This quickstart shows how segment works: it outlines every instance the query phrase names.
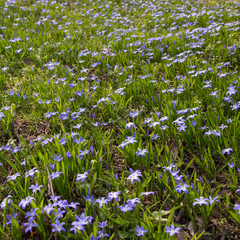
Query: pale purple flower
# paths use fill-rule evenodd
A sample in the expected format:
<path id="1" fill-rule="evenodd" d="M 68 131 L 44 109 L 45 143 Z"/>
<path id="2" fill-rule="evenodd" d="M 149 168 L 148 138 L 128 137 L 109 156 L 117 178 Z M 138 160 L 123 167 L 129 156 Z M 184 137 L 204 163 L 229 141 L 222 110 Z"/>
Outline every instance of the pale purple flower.
<path id="1" fill-rule="evenodd" d="M 233 152 L 233 149 L 231 148 L 225 148 L 227 149 L 223 149 L 222 152 L 223 156 L 226 152 L 229 156 L 231 154 L 229 153 Z"/>
<path id="2" fill-rule="evenodd" d="M 58 171 L 56 172 L 52 172 L 52 174 L 50 176 L 52 180 L 56 178 L 59 178 L 61 176 L 59 175 L 64 173 L 59 171 Z"/>
<path id="3" fill-rule="evenodd" d="M 135 233 L 136 232 L 137 233 L 137 237 L 144 236 L 144 234 L 148 232 L 148 231 L 143 229 L 143 227 L 141 227 L 137 226 L 136 229 Z"/>
<path id="4" fill-rule="evenodd" d="M 143 192 L 139 195 L 141 196 L 145 195 L 144 196 L 154 195 L 156 193 L 152 192 Z"/>
<path id="5" fill-rule="evenodd" d="M 109 236 L 106 232 L 104 235 L 103 231 L 98 231 L 98 234 L 97 232 L 98 236 L 96 238 L 96 240 L 101 239 L 99 238 L 109 237 Z"/>
<path id="6" fill-rule="evenodd" d="M 221 202 L 218 200 L 216 200 L 220 197 L 218 196 L 217 196 L 213 198 L 212 198 L 210 195 L 208 200 L 207 198 L 207 200 L 211 206 L 215 201 L 217 202 Z"/>
<path id="7" fill-rule="evenodd" d="M 53 160 L 57 162 L 60 162 L 62 159 L 63 161 L 63 159 L 60 154 L 58 155 L 54 154 Z"/>
<path id="8" fill-rule="evenodd" d="M 235 164 L 233 163 L 228 163 L 228 165 L 231 169 L 234 168 Z"/>
<path id="9" fill-rule="evenodd" d="M 137 111 L 134 112 L 134 111 L 131 113 L 129 113 L 129 116 L 133 118 L 137 117 L 139 113 L 138 109 Z"/>
<path id="10" fill-rule="evenodd" d="M 24 223 L 24 226 L 26 226 L 25 232 L 26 234 L 29 230 L 32 234 L 32 228 L 34 227 L 38 227 L 38 224 L 33 222 L 33 218 L 30 218 L 28 222 L 29 223 Z"/>
<path id="11" fill-rule="evenodd" d="M 171 227 L 167 226 L 166 227 L 165 233 L 169 233 L 170 236 L 172 236 L 176 234 L 178 234 L 178 232 L 179 232 L 181 228 L 180 227 L 176 227 L 176 229 L 174 225 L 169 226 Z"/>
<path id="12" fill-rule="evenodd" d="M 50 224 L 53 226 L 52 231 L 53 232 L 57 232 L 61 233 L 61 231 L 66 231 L 64 227 L 62 227 L 65 223 L 66 222 L 59 223 L 59 220 L 56 220 L 55 224 Z"/>
<path id="13" fill-rule="evenodd" d="M 139 181 L 140 182 L 139 176 L 140 178 L 142 175 L 140 171 L 141 170 L 136 170 L 134 173 L 133 169 L 129 168 L 131 169 L 129 169 L 131 173 L 127 179 L 128 180 L 130 180 L 133 185 L 134 181 Z"/>
<path id="14" fill-rule="evenodd" d="M 36 199 L 35 198 L 28 196 L 26 198 L 21 200 L 19 204 L 19 207 L 22 207 L 24 210 L 25 208 L 29 203 L 34 202 L 32 201 Z"/>
<path id="15" fill-rule="evenodd" d="M 25 178 L 29 177 L 27 176 L 33 177 L 35 173 L 39 173 L 39 172 L 36 167 L 33 168 L 29 170 L 29 171 L 25 173 Z"/>
<path id="16" fill-rule="evenodd" d="M 16 174 L 8 176 L 7 177 L 7 182 L 12 181 L 10 180 L 15 181 L 16 181 L 16 178 L 22 175 L 19 174 L 21 173 L 16 173 Z"/>
<path id="17" fill-rule="evenodd" d="M 127 203 L 126 205 L 117 207 L 119 208 L 121 212 L 133 211 L 133 207 L 128 205 Z"/>
<path id="18" fill-rule="evenodd" d="M 37 216 L 36 211 L 39 209 L 37 208 L 33 209 L 31 209 L 30 212 L 27 212 L 25 218 L 30 217 L 28 221 L 30 221 L 31 217 L 33 219 Z"/>
<path id="19" fill-rule="evenodd" d="M 94 202 L 99 204 L 99 208 L 102 208 L 103 204 L 107 205 L 109 201 L 108 199 L 105 199 L 105 197 L 101 197 L 101 199 L 94 200 L 96 201 Z"/>
<path id="20" fill-rule="evenodd" d="M 87 171 L 82 174 L 77 174 L 76 180 L 78 183 L 81 179 L 82 182 L 84 182 L 88 176 L 88 171 Z"/>
<path id="21" fill-rule="evenodd" d="M 208 205 L 208 199 L 203 197 L 202 195 L 200 198 L 195 198 L 194 201 L 193 206 L 198 205 L 202 206 L 203 205 Z"/>
<path id="22" fill-rule="evenodd" d="M 38 185 L 38 182 L 36 185 L 32 185 L 28 188 L 31 189 L 33 193 L 38 192 L 36 191 L 41 191 L 41 187 L 43 187 L 43 185 Z"/>
<path id="23" fill-rule="evenodd" d="M 108 193 L 108 197 L 109 201 L 112 201 L 114 199 L 117 201 L 119 201 L 118 195 L 122 193 L 119 191 L 116 192 L 110 192 Z"/>
<path id="24" fill-rule="evenodd" d="M 147 149 L 143 149 L 142 151 L 142 149 L 138 149 L 138 151 L 136 153 L 137 157 L 140 156 L 144 157 L 147 152 L 148 154 L 148 150 Z"/>
<path id="25" fill-rule="evenodd" d="M 188 193 L 188 188 L 189 188 L 191 187 L 187 184 L 185 183 L 181 183 L 177 185 L 176 188 L 176 192 L 181 193 L 179 194 L 183 193 L 181 192 Z"/>
<path id="26" fill-rule="evenodd" d="M 53 210 L 54 212 L 54 208 L 52 204 L 49 204 L 44 207 L 43 208 L 42 212 L 44 212 L 44 210 L 47 214 L 48 216 Z"/>

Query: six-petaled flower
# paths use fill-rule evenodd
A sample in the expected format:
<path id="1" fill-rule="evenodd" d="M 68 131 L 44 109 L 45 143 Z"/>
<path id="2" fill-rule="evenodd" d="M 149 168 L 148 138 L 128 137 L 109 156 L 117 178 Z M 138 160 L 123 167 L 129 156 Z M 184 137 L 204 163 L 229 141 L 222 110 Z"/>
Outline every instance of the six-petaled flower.
<path id="1" fill-rule="evenodd" d="M 167 226 L 166 227 L 165 233 L 166 232 L 167 234 L 168 232 L 170 236 L 172 236 L 176 234 L 178 234 L 181 229 L 180 227 L 176 227 L 173 225 L 169 226 L 171 227 Z"/>
<path id="2" fill-rule="evenodd" d="M 144 236 L 144 234 L 148 232 L 148 230 L 144 230 L 142 225 L 142 227 L 137 226 L 136 229 L 137 237 Z"/>

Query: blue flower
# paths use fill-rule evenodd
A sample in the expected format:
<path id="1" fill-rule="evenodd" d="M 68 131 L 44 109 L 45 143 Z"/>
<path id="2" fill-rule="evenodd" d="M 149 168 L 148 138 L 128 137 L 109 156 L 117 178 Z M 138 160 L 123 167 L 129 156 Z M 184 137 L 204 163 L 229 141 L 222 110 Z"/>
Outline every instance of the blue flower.
<path id="1" fill-rule="evenodd" d="M 167 167 L 162 167 L 164 168 L 163 172 L 167 171 L 165 170 L 172 171 L 173 168 L 176 168 L 176 165 L 173 163 Z"/>
<path id="2" fill-rule="evenodd" d="M 64 222 L 60 223 L 59 224 L 59 220 L 56 220 L 55 224 L 51 224 L 53 227 L 52 232 L 56 232 L 56 231 L 60 233 L 62 232 L 60 231 L 66 231 L 64 227 L 62 227 L 65 223 Z"/>
<path id="3" fill-rule="evenodd" d="M 91 197 L 90 192 L 88 188 L 88 191 L 87 189 L 88 193 L 87 197 L 83 196 L 83 199 L 84 197 L 85 201 L 88 201 L 92 203 L 93 205 L 94 201 L 94 196 L 92 195 Z"/>
<path id="4" fill-rule="evenodd" d="M 178 184 L 176 187 L 176 192 L 179 192 L 181 195 L 182 192 L 187 193 L 188 193 L 188 190 L 187 189 L 191 187 L 189 185 L 185 183 L 180 183 L 182 184 Z"/>
<path id="5" fill-rule="evenodd" d="M 61 176 L 59 175 L 64 173 L 59 171 L 58 171 L 56 172 L 52 172 L 52 174 L 50 176 L 52 180 L 56 178 L 59 178 Z"/>
<path id="6" fill-rule="evenodd" d="M 196 198 L 193 200 L 195 200 L 193 204 L 193 206 L 198 205 L 202 206 L 203 205 L 208 205 L 208 199 L 201 196 L 200 198 Z"/>
<path id="7" fill-rule="evenodd" d="M 10 180 L 15 181 L 16 181 L 16 178 L 22 175 L 19 174 L 21 173 L 16 173 L 16 174 L 8 176 L 7 177 L 7 182 L 12 181 Z"/>
<path id="8" fill-rule="evenodd" d="M 191 122 L 194 128 L 196 125 L 196 123 L 193 119 L 192 122 Z"/>
<path id="9" fill-rule="evenodd" d="M 99 204 L 99 208 L 102 208 L 103 204 L 107 205 L 109 201 L 108 199 L 105 199 L 105 197 L 100 198 L 102 199 L 98 199 L 94 202 Z"/>
<path id="10" fill-rule="evenodd" d="M 157 133 L 155 136 L 155 133 L 152 137 L 152 140 L 158 140 L 156 139 L 160 137 Z"/>
<path id="11" fill-rule="evenodd" d="M 178 232 L 179 232 L 181 228 L 180 227 L 176 227 L 176 229 L 174 225 L 169 226 L 171 227 L 167 226 L 166 227 L 165 233 L 169 233 L 170 236 L 172 236 L 176 234 L 178 234 Z"/>
<path id="12" fill-rule="evenodd" d="M 123 206 L 119 206 L 118 208 L 119 208 L 121 212 L 133 211 L 133 207 L 127 204 Z"/>
<path id="13" fill-rule="evenodd" d="M 66 143 L 66 139 L 65 138 L 61 138 L 61 140 L 59 140 L 60 145 L 65 145 Z M 60 155 L 58 160 L 54 160 L 59 162 L 64 158 L 59 158 L 62 156 Z"/>
<path id="14" fill-rule="evenodd" d="M 28 176 L 33 177 L 35 173 L 39 173 L 39 172 L 36 167 L 35 167 L 31 169 L 25 173 L 25 178 L 30 177 Z"/>
<path id="15" fill-rule="evenodd" d="M 82 182 L 84 182 L 88 176 L 88 171 L 87 171 L 82 174 L 77 174 L 76 180 L 78 183 L 81 179 Z"/>
<path id="16" fill-rule="evenodd" d="M 187 126 L 183 124 L 181 125 L 177 128 L 179 131 L 180 132 L 184 131 L 185 133 L 186 131 Z"/>
<path id="17" fill-rule="evenodd" d="M 128 205 L 131 207 L 135 207 L 136 206 L 136 202 L 137 203 L 141 204 L 141 202 L 139 198 L 133 198 L 135 199 L 131 199 L 127 200 Z"/>
<path id="18" fill-rule="evenodd" d="M 127 179 L 128 180 L 130 180 L 133 185 L 134 181 L 139 181 L 140 182 L 139 176 L 140 178 L 142 175 L 140 171 L 141 170 L 137 170 L 134 172 L 131 168 L 129 169 L 131 173 Z"/>
<path id="19" fill-rule="evenodd" d="M 103 228 L 107 226 L 107 222 L 109 221 L 104 221 L 102 222 L 98 222 L 98 225 L 97 226 L 103 229 Z"/>
<path id="20" fill-rule="evenodd" d="M 129 116 L 134 118 L 138 116 L 139 112 L 138 110 L 136 111 L 134 113 L 134 111 L 131 113 L 129 113 Z"/>
<path id="21" fill-rule="evenodd" d="M 12 217 L 8 215 L 6 215 L 6 216 L 9 221 L 5 223 L 7 224 L 6 225 L 12 224 L 12 218 L 16 219 L 16 218 L 18 214 L 14 213 L 13 212 Z M 18 221 L 17 221 L 18 223 L 20 222 Z"/>
<path id="22" fill-rule="evenodd" d="M 144 234 L 148 232 L 148 231 L 143 229 L 143 227 L 141 227 L 137 226 L 136 229 L 135 233 L 136 232 L 137 233 L 137 237 L 144 236 Z"/>
<path id="23" fill-rule="evenodd" d="M 171 101 L 173 105 L 173 108 L 175 108 L 177 101 L 172 101 L 174 100 Z"/>
<path id="24" fill-rule="evenodd" d="M 230 154 L 233 150 L 232 148 L 228 148 L 223 150 L 222 149 L 222 153 L 224 156 L 226 152 L 229 156 Z"/>
<path id="25" fill-rule="evenodd" d="M 156 193 L 152 192 L 143 192 L 139 195 L 141 196 L 145 195 L 144 196 L 154 195 Z"/>
<path id="26" fill-rule="evenodd" d="M 217 202 L 221 202 L 218 200 L 216 200 L 220 197 L 218 196 L 217 196 L 213 198 L 212 198 L 210 195 L 208 200 L 207 198 L 207 200 L 211 206 L 215 201 Z"/>
<path id="27" fill-rule="evenodd" d="M 130 129 L 129 130 L 134 127 L 135 127 L 135 124 L 132 122 L 130 122 L 126 124 L 125 127 L 126 128 Z"/>
<path id="28" fill-rule="evenodd" d="M 72 155 L 71 154 L 70 152 L 67 152 L 66 155 L 68 159 L 70 159 Z"/>
<path id="29" fill-rule="evenodd" d="M 237 210 L 238 211 L 238 215 L 240 215 L 240 204 L 235 204 L 233 209 Z"/>
<path id="30" fill-rule="evenodd" d="M 38 185 L 38 182 L 36 185 L 32 185 L 28 188 L 31 189 L 33 193 L 38 192 L 36 191 L 41 191 L 41 187 L 43 187 L 43 185 Z"/>
<path id="31" fill-rule="evenodd" d="M 6 205 L 7 205 L 11 204 L 11 200 L 12 196 L 10 195 L 9 195 L 5 198 L 4 198 L 0 205 L 1 209 L 4 210 Z"/>
<path id="32" fill-rule="evenodd" d="M 112 201 L 114 199 L 117 201 L 119 201 L 118 195 L 122 193 L 119 191 L 116 192 L 110 192 L 108 193 L 108 197 L 109 201 Z"/>
<path id="33" fill-rule="evenodd" d="M 110 236 L 108 234 L 104 234 L 103 231 L 99 231 L 97 234 L 99 235 L 96 237 L 96 240 L 101 238 L 108 237 Z"/>
<path id="34" fill-rule="evenodd" d="M 31 209 L 29 213 L 28 211 L 26 214 L 26 217 L 24 218 L 30 217 L 28 221 L 30 221 L 30 219 L 33 219 L 37 216 L 36 211 L 38 208 L 34 208 L 36 209 Z"/>
<path id="35" fill-rule="evenodd" d="M 80 204 L 75 202 L 72 202 L 68 205 L 69 209 L 70 207 L 74 209 L 77 209 L 77 205 L 81 205 Z"/>
<path id="36" fill-rule="evenodd" d="M 32 228 L 34 227 L 38 227 L 38 224 L 37 223 L 33 223 L 33 218 L 30 218 L 28 222 L 29 223 L 24 223 L 24 226 L 26 226 L 25 232 L 26 234 L 29 230 L 32 234 Z"/>
<path id="37" fill-rule="evenodd" d="M 48 216 L 53 210 L 54 212 L 54 206 L 53 208 L 52 204 L 49 204 L 44 207 L 43 208 L 43 213 L 45 210 Z"/>
<path id="38" fill-rule="evenodd" d="M 147 152 L 148 154 L 148 150 L 147 149 L 143 149 L 142 151 L 142 149 L 138 149 L 138 151 L 136 153 L 137 157 L 141 155 L 143 158 Z"/>
<path id="39" fill-rule="evenodd" d="M 216 91 L 212 92 L 208 95 L 215 96 L 213 97 L 217 98 L 217 92 L 219 91 Z"/>
<path id="40" fill-rule="evenodd" d="M 62 209 L 63 207 L 64 209 L 69 206 L 67 200 L 60 200 L 58 201 L 53 204 L 53 206 L 57 206 Z"/>
<path id="41" fill-rule="evenodd" d="M 72 226 L 73 224 L 74 223 L 76 224 L 68 231 L 74 231 L 75 234 L 77 234 L 77 231 L 84 231 L 85 230 L 84 226 L 77 222 L 74 222 L 73 221 Z"/>
<path id="42" fill-rule="evenodd" d="M 50 163 L 50 167 L 52 171 L 55 169 L 55 163 Z"/>
<path id="43" fill-rule="evenodd" d="M 77 221 L 72 222 L 71 226 L 72 225 L 73 226 L 70 230 L 70 231 L 74 231 L 76 235 L 77 230 L 78 231 L 82 231 L 85 230 L 84 225 L 86 225 L 90 223 L 91 221 L 89 216 L 85 217 L 85 213 L 82 213 L 80 217 L 79 218 L 76 214 L 75 216 L 77 220 Z"/>
<path id="44" fill-rule="evenodd" d="M 59 155 L 54 154 L 53 160 L 57 162 L 61 162 L 60 161 L 64 159 L 62 158 L 60 153 Z M 61 141 L 61 140 L 60 139 L 60 141 Z"/>
<path id="45" fill-rule="evenodd" d="M 58 207 L 57 212 L 54 212 L 53 215 L 55 215 L 55 220 L 56 220 L 63 217 L 63 214 L 67 212 L 63 210 L 61 211 L 60 207 L 59 209 Z M 52 206 L 56 206 L 57 204 L 56 203 Z"/>
<path id="46" fill-rule="evenodd" d="M 19 207 L 22 207 L 24 210 L 25 208 L 29 203 L 34 202 L 32 201 L 36 199 L 35 198 L 28 196 L 26 198 L 21 200 L 19 204 Z"/>
<path id="47" fill-rule="evenodd" d="M 228 163 L 228 165 L 230 168 L 234 168 L 235 164 L 233 163 Z"/>

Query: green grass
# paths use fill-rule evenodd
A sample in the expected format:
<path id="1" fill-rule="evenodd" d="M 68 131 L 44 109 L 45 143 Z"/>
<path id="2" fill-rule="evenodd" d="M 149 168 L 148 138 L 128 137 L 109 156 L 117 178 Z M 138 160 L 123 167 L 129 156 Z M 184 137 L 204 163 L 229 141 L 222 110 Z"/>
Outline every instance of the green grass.
<path id="1" fill-rule="evenodd" d="M 239 155 L 240 134 L 239 130 L 239 73 L 240 49 L 239 26 L 240 4 L 235 2 L 161 1 L 118 0 L 106 1 L 17 1 L 1 1 L 0 36 L 0 172 L 0 239 L 144 239 L 215 239 L 219 238 L 236 239 L 239 231 L 240 218 L 238 177 L 240 168 Z"/>

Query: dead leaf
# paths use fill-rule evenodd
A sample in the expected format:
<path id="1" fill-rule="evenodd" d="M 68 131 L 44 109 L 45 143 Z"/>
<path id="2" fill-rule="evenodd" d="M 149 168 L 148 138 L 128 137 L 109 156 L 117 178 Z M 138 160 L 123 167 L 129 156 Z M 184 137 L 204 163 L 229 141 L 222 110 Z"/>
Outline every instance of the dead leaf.
<path id="1" fill-rule="evenodd" d="M 176 236 L 177 240 L 183 240 L 187 238 L 188 236 L 188 234 L 182 229 L 180 229 L 180 230 Z"/>
<path id="2" fill-rule="evenodd" d="M 195 222 L 195 226 L 197 227 L 197 231 L 202 232 L 204 231 L 204 225 L 205 227 L 204 222 L 204 220 L 203 219 L 199 217 L 196 217 L 194 218 Z M 190 221 L 187 228 L 188 228 L 189 232 L 193 237 L 194 235 L 195 234 L 193 225 L 192 221 Z"/>
<path id="3" fill-rule="evenodd" d="M 175 216 L 175 220 L 176 222 L 180 222 L 180 221 L 182 218 L 183 214 L 183 210 L 180 210 L 176 217 Z"/>
<path id="4" fill-rule="evenodd" d="M 188 229 L 191 236 L 194 236 L 195 232 L 194 234 L 194 229 L 192 221 L 190 221 L 187 228 Z"/>
<path id="5" fill-rule="evenodd" d="M 172 155 L 174 160 L 177 160 L 178 153 L 179 153 L 177 145 L 175 141 L 173 141 L 170 147 L 171 152 L 172 150 Z M 182 141 L 178 141 L 179 148 L 181 148 L 182 143 L 180 142 Z"/>

